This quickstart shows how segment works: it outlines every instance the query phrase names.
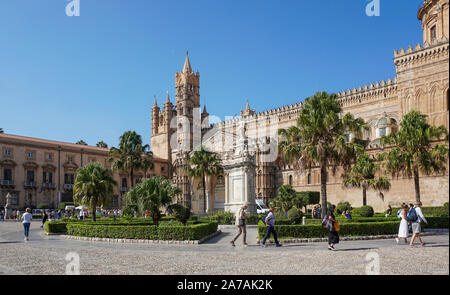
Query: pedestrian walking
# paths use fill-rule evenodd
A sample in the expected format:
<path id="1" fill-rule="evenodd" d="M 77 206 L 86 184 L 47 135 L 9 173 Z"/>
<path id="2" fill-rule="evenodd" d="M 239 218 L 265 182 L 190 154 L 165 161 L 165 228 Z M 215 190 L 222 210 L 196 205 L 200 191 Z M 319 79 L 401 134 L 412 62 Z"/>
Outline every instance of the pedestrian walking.
<path id="1" fill-rule="evenodd" d="M 117 211 L 118 210 L 114 209 L 113 214 L 114 221 L 116 221 L 117 217 Z"/>
<path id="2" fill-rule="evenodd" d="M 261 247 L 263 248 L 267 247 L 265 246 L 266 240 L 271 236 L 269 235 L 273 234 L 275 243 L 276 243 L 276 247 L 280 247 L 282 246 L 279 242 L 277 238 L 277 234 L 274 227 L 275 225 L 275 217 L 274 215 L 275 209 L 274 207 L 270 207 L 270 211 L 266 218 L 265 217 L 266 229 L 266 233 L 262 242 Z"/>
<path id="3" fill-rule="evenodd" d="M 48 216 L 45 210 L 43 210 L 42 215 L 42 223 L 40 227 L 43 228 L 45 225 L 46 220 L 47 222 Z"/>
<path id="4" fill-rule="evenodd" d="M 410 211 L 407 216 L 408 220 L 411 221 L 412 227 L 412 231 L 413 235 L 411 240 L 410 243 L 410 247 L 415 247 L 414 242 L 416 238 L 418 239 L 422 247 L 426 245 L 425 244 L 422 240 L 420 235 L 421 233 L 421 221 L 425 222 L 426 224 L 428 223 L 421 210 L 422 203 L 420 201 L 416 201 L 414 206 Z"/>
<path id="5" fill-rule="evenodd" d="M 85 215 L 84 216 L 84 211 L 82 208 L 79 213 L 79 219 L 82 220 L 83 220 Z"/>
<path id="6" fill-rule="evenodd" d="M 405 204 L 402 205 L 402 206 L 400 215 L 402 219 L 401 220 L 398 233 L 398 237 L 395 239 L 398 245 L 400 239 L 404 239 L 406 245 L 409 232 L 408 227 L 408 221 L 407 214 L 408 206 Z"/>
<path id="7" fill-rule="evenodd" d="M 243 235 L 243 244 L 244 246 L 248 246 L 247 242 L 246 244 L 246 225 L 248 217 L 246 211 L 248 207 L 245 203 L 238 211 L 236 214 L 235 225 L 238 226 L 238 232 L 236 235 L 230 242 L 233 247 L 235 246 L 235 242 L 239 237 L 242 233 Z"/>
<path id="8" fill-rule="evenodd" d="M 31 209 L 29 208 L 27 208 L 25 213 L 23 215 L 21 219 L 22 220 L 23 220 L 24 233 L 25 237 L 24 240 L 28 241 L 29 239 L 29 231 L 31 223 L 32 218 Z"/>
<path id="9" fill-rule="evenodd" d="M 386 211 L 385 217 L 389 217 L 392 213 L 392 209 L 391 205 L 388 205 L 388 209 Z"/>
<path id="10" fill-rule="evenodd" d="M 334 245 L 339 243 L 338 224 L 334 214 L 336 207 L 335 205 L 331 205 L 329 209 L 328 213 L 325 217 L 322 223 L 328 230 L 328 249 L 334 251 L 335 249 Z"/>

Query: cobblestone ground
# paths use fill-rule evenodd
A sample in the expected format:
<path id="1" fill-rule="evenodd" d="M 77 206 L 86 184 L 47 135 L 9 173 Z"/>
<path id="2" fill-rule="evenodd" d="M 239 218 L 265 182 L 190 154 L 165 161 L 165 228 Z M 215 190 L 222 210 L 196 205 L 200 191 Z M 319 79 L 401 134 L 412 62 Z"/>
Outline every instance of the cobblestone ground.
<path id="1" fill-rule="evenodd" d="M 64 259 L 69 252 L 77 252 L 80 257 L 80 274 L 188 274 L 235 275 L 278 274 L 366 274 L 367 254 L 374 252 L 378 254 L 380 262 L 380 274 L 386 275 L 391 274 L 449 274 L 449 234 L 424 237 L 426 247 L 410 248 L 403 244 L 398 245 L 392 240 L 353 241 L 341 242 L 334 252 L 327 250 L 327 243 L 292 244 L 277 248 L 272 246 L 262 249 L 255 243 L 256 229 L 249 229 L 248 239 L 251 246 L 244 248 L 239 240 L 233 249 L 228 242 L 234 234 L 235 229 L 224 229 L 221 235 L 201 245 L 155 245 L 119 244 L 68 240 L 58 236 L 45 236 L 37 221 L 32 223 L 30 241 L 23 241 L 22 225 L 18 222 L 0 222 L 0 274 L 64 274 L 68 262 Z"/>

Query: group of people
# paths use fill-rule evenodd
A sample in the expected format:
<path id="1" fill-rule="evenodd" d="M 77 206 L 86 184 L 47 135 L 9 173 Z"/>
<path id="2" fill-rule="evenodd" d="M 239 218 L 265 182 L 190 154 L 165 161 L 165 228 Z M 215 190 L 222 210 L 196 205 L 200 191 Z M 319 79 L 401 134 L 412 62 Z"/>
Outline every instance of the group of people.
<path id="1" fill-rule="evenodd" d="M 397 212 L 397 216 L 402 219 L 401 220 L 399 228 L 398 237 L 395 239 L 398 244 L 402 238 L 406 244 L 408 243 L 407 239 L 409 235 L 410 227 L 413 234 L 409 246 L 411 247 L 415 247 L 414 242 L 417 237 L 422 247 L 426 244 L 422 240 L 420 235 L 421 233 L 421 222 L 428 223 L 422 212 L 421 208 L 422 204 L 420 201 L 416 201 L 414 204 L 410 204 L 409 206 L 405 203 L 402 204 L 401 209 Z"/>
<path id="2" fill-rule="evenodd" d="M 245 203 L 238 211 L 236 214 L 235 224 L 238 226 L 238 232 L 235 236 L 230 242 L 233 247 L 235 247 L 235 242 L 242 233 L 243 235 L 243 243 L 244 247 L 248 246 L 246 239 L 246 226 L 248 218 L 248 213 L 247 215 L 246 211 L 248 207 Z M 277 248 L 283 246 L 279 242 L 277 238 L 277 234 L 275 230 L 275 217 L 274 215 L 275 211 L 275 207 L 270 207 L 268 215 L 265 217 L 263 219 L 266 226 L 266 233 L 261 244 L 261 248 L 265 248 L 267 239 L 269 238 L 272 233 Z"/>

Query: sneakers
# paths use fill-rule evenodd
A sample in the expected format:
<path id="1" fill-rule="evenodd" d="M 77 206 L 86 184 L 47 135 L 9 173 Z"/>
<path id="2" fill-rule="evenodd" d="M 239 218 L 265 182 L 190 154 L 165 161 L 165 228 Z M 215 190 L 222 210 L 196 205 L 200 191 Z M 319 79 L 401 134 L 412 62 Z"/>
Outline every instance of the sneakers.
<path id="1" fill-rule="evenodd" d="M 282 244 L 277 244 L 276 247 L 282 247 Z"/>
<path id="2" fill-rule="evenodd" d="M 261 244 L 261 248 L 265 248 L 266 247 L 265 244 Z"/>
<path id="3" fill-rule="evenodd" d="M 421 243 L 421 247 L 424 247 L 426 244 L 425 243 Z"/>
<path id="4" fill-rule="evenodd" d="M 246 247 L 249 245 L 246 243 L 244 243 L 243 246 Z"/>
<path id="5" fill-rule="evenodd" d="M 333 247 L 335 246 L 328 246 L 328 250 L 334 251 L 337 250 Z"/>
<path id="6" fill-rule="evenodd" d="M 230 243 L 234 248 L 235 246 L 235 245 L 234 241 L 230 241 Z"/>
<path id="7" fill-rule="evenodd" d="M 395 238 L 397 244 L 399 244 L 399 238 Z"/>

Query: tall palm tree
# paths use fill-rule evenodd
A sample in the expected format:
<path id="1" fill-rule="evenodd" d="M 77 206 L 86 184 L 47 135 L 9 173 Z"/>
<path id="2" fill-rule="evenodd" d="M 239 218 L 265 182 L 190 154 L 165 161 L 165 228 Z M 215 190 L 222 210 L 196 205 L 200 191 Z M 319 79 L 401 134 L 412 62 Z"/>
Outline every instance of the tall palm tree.
<path id="1" fill-rule="evenodd" d="M 152 169 L 154 168 L 153 153 L 150 151 L 145 151 L 143 157 L 142 156 L 141 168 L 144 173 L 144 178 L 147 178 L 147 171 Z"/>
<path id="2" fill-rule="evenodd" d="M 381 144 L 391 146 L 391 150 L 387 154 L 387 161 L 386 166 L 388 171 L 394 176 L 401 174 L 405 175 L 409 178 L 414 178 L 416 200 L 420 202 L 420 185 L 419 181 L 420 171 L 423 171 L 427 175 L 434 173 L 442 173 L 446 171 L 446 163 L 448 156 L 449 150 L 446 144 L 436 142 L 444 139 L 448 142 L 448 130 L 443 126 L 436 127 L 429 125 L 426 121 L 427 116 L 417 111 L 413 110 L 405 116 L 400 124 L 400 131 L 381 138 Z"/>
<path id="3" fill-rule="evenodd" d="M 279 207 L 285 212 L 289 211 L 294 206 L 298 208 L 299 210 L 304 205 L 302 201 L 302 199 L 297 192 L 293 189 L 291 185 L 283 185 L 278 189 L 277 196 L 273 201 L 274 204 Z"/>
<path id="4" fill-rule="evenodd" d="M 115 171 L 119 170 L 128 172 L 130 177 L 131 187 L 134 187 L 134 172 L 142 168 L 143 155 L 146 154 L 149 147 L 148 145 L 143 145 L 141 136 L 134 131 L 128 131 L 120 136 L 120 140 L 118 148 L 112 147 L 109 152 L 108 162 L 112 164 L 112 169 Z"/>
<path id="5" fill-rule="evenodd" d="M 196 178 L 201 178 L 203 187 L 204 204 L 205 212 L 208 212 L 208 208 L 206 208 L 206 176 L 214 176 L 218 175 L 223 172 L 222 162 L 217 153 L 206 150 L 202 145 L 200 148 L 194 151 L 192 157 L 188 155 L 186 158 L 186 164 L 185 168 L 189 176 Z"/>
<path id="6" fill-rule="evenodd" d="M 382 156 L 377 159 L 373 159 L 367 153 L 363 153 L 358 157 L 356 162 L 349 172 L 343 174 L 343 187 L 353 187 L 362 188 L 363 192 L 363 206 L 367 206 L 367 189 L 373 189 L 381 192 L 390 190 L 391 185 L 389 179 L 385 177 L 377 177 L 377 172 L 381 168 L 379 163 L 382 161 Z"/>
<path id="7" fill-rule="evenodd" d="M 306 100 L 298 119 L 297 126 L 284 130 L 279 130 L 279 134 L 282 138 L 279 144 L 279 149 L 284 160 L 294 165 L 294 168 L 301 170 L 310 169 L 314 166 L 318 166 L 320 170 L 322 213 L 324 216 L 327 212 L 327 180 L 328 168 L 331 167 L 333 171 L 340 166 L 348 170 L 350 160 L 363 152 L 364 148 L 357 140 L 348 141 L 347 134 L 352 133 L 354 138 L 360 138 L 364 129 L 367 129 L 367 125 L 360 119 L 355 119 L 351 114 L 347 114 L 341 118 L 342 109 L 335 94 L 329 94 L 325 92 L 318 92 L 313 96 Z"/>
<path id="8" fill-rule="evenodd" d="M 90 163 L 77 170 L 77 177 L 73 189 L 74 194 L 73 195 L 74 202 L 80 204 L 88 206 L 91 209 L 93 221 L 96 221 L 96 208 L 99 206 L 106 206 L 110 204 L 114 191 L 113 187 L 116 183 L 110 170 L 102 167 L 100 163 L 94 162 L 95 163 Z"/>
<path id="9" fill-rule="evenodd" d="M 160 176 L 144 179 L 128 192 L 125 196 L 127 204 L 137 205 L 138 211 L 142 213 L 149 209 L 154 224 L 158 225 L 161 218 L 161 214 L 160 210 L 161 208 L 171 204 L 174 196 L 181 193 L 180 189 L 174 185 L 172 181 L 168 180 Z"/>

